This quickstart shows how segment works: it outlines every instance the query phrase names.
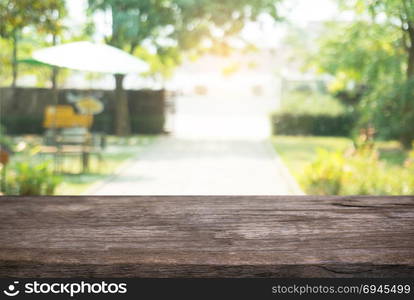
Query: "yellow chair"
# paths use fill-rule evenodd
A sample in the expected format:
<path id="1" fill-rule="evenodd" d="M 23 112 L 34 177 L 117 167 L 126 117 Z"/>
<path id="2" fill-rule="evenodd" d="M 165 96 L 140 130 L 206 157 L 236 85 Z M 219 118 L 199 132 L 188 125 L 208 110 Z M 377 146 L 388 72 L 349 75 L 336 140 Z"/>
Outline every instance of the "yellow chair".
<path id="1" fill-rule="evenodd" d="M 69 128 L 76 127 L 91 128 L 93 121 L 93 115 L 84 115 L 76 114 L 72 106 L 68 105 L 58 105 L 56 106 L 47 106 L 45 110 L 44 117 L 44 121 L 43 126 L 46 128 L 55 128 L 53 129 L 62 128 Z"/>

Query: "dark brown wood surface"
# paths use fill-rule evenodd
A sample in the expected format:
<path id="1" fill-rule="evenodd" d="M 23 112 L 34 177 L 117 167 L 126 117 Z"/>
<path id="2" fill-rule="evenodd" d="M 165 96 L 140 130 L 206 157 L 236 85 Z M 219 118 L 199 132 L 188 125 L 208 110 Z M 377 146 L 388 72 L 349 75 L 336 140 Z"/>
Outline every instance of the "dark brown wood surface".
<path id="1" fill-rule="evenodd" d="M 414 197 L 321 197 L 299 196 L 261 197 L 200 196 L 184 197 L 175 196 L 161 197 L 107 197 L 0 197 L 0 277 L 24 276 L 29 277 L 165 277 L 414 277 Z"/>

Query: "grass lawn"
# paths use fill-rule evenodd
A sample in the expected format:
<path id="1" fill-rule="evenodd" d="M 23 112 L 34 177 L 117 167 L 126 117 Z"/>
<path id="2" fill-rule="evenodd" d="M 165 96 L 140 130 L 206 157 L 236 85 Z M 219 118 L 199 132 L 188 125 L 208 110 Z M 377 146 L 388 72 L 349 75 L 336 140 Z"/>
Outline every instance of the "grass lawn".
<path id="1" fill-rule="evenodd" d="M 59 195 L 78 195 L 83 193 L 94 184 L 106 178 L 115 172 L 125 162 L 129 159 L 139 155 L 139 152 L 154 141 L 155 136 L 136 136 L 125 138 L 109 137 L 107 148 L 103 154 L 101 163 L 97 158 L 91 158 L 90 165 L 90 170 L 88 173 L 80 174 L 81 166 L 80 159 L 68 157 L 64 165 L 65 172 L 61 175 L 62 179 L 62 182 L 57 189 L 56 194 Z"/>
<path id="2" fill-rule="evenodd" d="M 349 138 L 327 137 L 310 137 L 288 136 L 272 136 L 272 142 L 275 148 L 293 175 L 297 178 L 307 164 L 311 163 L 316 157 L 317 149 L 322 148 L 329 151 L 344 150 L 353 144 Z"/>
<path id="3" fill-rule="evenodd" d="M 298 178 L 306 165 L 312 162 L 316 157 L 317 149 L 320 148 L 330 151 L 341 151 L 345 150 L 353 144 L 350 138 L 335 137 L 293 136 L 272 136 L 272 142 L 276 150 L 281 156 L 286 165 L 295 177 Z M 397 142 L 378 142 L 378 146 L 381 160 L 386 162 L 388 168 L 393 169 L 400 169 L 408 154 L 402 150 Z"/>

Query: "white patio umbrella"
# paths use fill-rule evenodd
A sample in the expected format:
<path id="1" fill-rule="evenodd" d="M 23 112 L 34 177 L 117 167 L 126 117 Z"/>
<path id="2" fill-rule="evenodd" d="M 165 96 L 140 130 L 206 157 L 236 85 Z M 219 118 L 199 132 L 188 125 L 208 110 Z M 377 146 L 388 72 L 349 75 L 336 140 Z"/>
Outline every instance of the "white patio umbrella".
<path id="1" fill-rule="evenodd" d="M 145 62 L 131 55 L 126 52 L 111 46 L 103 44 L 96 44 L 86 41 L 74 42 L 42 49 L 34 52 L 32 56 L 35 61 L 53 66 L 83 71 L 116 74 L 141 73 L 149 70 L 149 65 Z"/>
<path id="2" fill-rule="evenodd" d="M 31 59 L 23 60 L 23 62 L 34 64 L 40 64 L 47 65 L 51 67 L 67 68 L 81 71 L 114 74 L 143 73 L 149 70 L 150 66 L 145 62 L 126 52 L 111 46 L 103 44 L 97 44 L 86 41 L 82 41 L 59 45 L 42 49 L 34 52 Z M 55 93 L 55 101 L 57 104 L 57 89 L 55 85 L 54 89 Z M 123 88 L 117 86 L 116 91 L 121 92 Z"/>

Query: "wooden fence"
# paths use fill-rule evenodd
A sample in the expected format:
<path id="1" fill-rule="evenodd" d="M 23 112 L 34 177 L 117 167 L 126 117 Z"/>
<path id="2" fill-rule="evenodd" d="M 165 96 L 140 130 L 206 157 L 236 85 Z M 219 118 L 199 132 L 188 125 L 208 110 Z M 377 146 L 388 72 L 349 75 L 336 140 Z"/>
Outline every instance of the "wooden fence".
<path id="1" fill-rule="evenodd" d="M 22 134 L 43 133 L 42 123 L 44 110 L 47 105 L 54 105 L 53 90 L 44 88 L 0 88 L 0 123 L 6 127 L 8 133 L 13 134 Z M 132 129 L 134 133 L 159 133 L 163 132 L 166 112 L 165 95 L 165 90 L 127 90 Z M 91 96 L 100 100 L 104 105 L 104 111 L 95 117 L 93 130 L 104 132 L 109 134 L 113 133 L 116 101 L 112 90 L 97 90 L 61 89 L 59 92 L 59 104 L 72 104 L 71 99 L 82 96 Z"/>

